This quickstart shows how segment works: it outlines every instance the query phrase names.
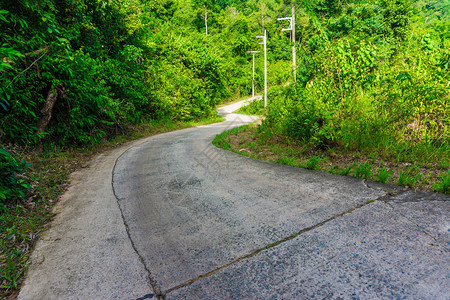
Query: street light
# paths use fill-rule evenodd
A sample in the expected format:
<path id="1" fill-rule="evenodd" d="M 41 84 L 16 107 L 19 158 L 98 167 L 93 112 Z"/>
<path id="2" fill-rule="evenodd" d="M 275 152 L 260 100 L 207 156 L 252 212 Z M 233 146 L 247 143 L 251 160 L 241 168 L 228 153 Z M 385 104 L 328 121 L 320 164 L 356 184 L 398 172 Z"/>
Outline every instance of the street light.
<path id="1" fill-rule="evenodd" d="M 264 36 L 257 36 L 257 38 L 261 38 L 263 41 L 258 43 L 264 45 L 264 107 L 268 106 L 267 105 L 267 32 L 268 31 L 264 30 Z"/>
<path id="2" fill-rule="evenodd" d="M 260 51 L 256 51 L 248 50 L 248 53 L 251 53 L 253 56 L 253 67 L 252 71 L 253 69 L 252 82 L 252 98 L 256 97 L 255 96 L 255 92 L 254 94 L 255 88 L 255 54 L 260 53 Z"/>
<path id="3" fill-rule="evenodd" d="M 284 28 L 284 25 L 282 25 L 282 31 L 292 31 L 292 37 L 293 47 L 292 51 L 293 55 L 293 75 L 294 83 L 296 80 L 296 58 L 295 39 L 295 9 L 293 5 L 292 8 L 292 16 L 290 17 L 287 16 L 287 12 L 286 15 L 286 17 L 282 18 L 278 15 L 278 21 L 289 20 L 290 26 L 289 28 Z"/>

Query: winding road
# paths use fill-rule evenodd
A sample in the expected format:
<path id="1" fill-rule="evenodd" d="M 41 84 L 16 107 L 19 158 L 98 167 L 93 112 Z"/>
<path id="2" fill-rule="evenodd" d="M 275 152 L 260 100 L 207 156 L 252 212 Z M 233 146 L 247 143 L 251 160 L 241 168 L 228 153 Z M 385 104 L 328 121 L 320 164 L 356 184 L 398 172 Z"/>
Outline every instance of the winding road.
<path id="1" fill-rule="evenodd" d="M 440 194 L 413 191 L 366 181 L 255 160 L 216 148 L 210 143 L 217 133 L 255 121 L 255 117 L 233 114 L 243 101 L 219 109 L 219 113 L 227 118 L 225 122 L 162 134 L 135 142 L 101 155 L 86 168 L 74 174 L 72 185 L 58 205 L 58 214 L 51 227 L 38 243 L 19 299 L 150 299 L 154 298 L 177 299 L 373 299 L 450 299 L 450 197 Z"/>

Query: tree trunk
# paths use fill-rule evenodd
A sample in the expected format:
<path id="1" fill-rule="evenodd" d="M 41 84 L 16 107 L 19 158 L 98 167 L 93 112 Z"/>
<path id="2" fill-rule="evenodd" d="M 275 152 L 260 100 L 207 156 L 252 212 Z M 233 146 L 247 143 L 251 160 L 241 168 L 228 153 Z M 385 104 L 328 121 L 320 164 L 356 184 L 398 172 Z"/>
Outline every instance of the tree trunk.
<path id="1" fill-rule="evenodd" d="M 58 96 L 58 92 L 56 90 L 54 91 L 50 89 L 43 107 L 41 110 L 42 116 L 37 125 L 37 129 L 38 129 L 37 133 L 40 134 L 44 132 L 47 126 L 51 119 L 52 114 L 52 110 L 56 102 Z"/>

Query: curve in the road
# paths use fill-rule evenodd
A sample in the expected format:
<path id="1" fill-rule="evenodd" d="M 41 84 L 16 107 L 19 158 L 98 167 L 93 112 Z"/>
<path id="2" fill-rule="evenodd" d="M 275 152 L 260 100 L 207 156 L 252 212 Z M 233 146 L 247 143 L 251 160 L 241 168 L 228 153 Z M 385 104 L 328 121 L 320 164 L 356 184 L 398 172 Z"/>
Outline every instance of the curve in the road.
<path id="1" fill-rule="evenodd" d="M 135 248 L 149 270 L 156 289 L 163 293 L 185 285 L 253 253 L 259 249 L 275 244 L 306 229 L 331 219 L 386 194 L 384 191 L 368 188 L 361 179 L 348 178 L 254 160 L 216 148 L 210 143 L 215 135 L 225 130 L 254 121 L 254 117 L 231 114 L 235 107 L 221 109 L 221 114 L 227 117 L 227 122 L 183 130 L 156 136 L 148 142 L 129 149 L 117 161 L 113 175 L 113 187 Z"/>
<path id="2" fill-rule="evenodd" d="M 399 189 L 389 194 L 391 187 L 371 182 L 253 160 L 212 146 L 211 141 L 217 133 L 256 120 L 252 117 L 232 114 L 242 103 L 220 108 L 220 113 L 228 118 L 226 122 L 168 133 L 142 139 L 105 152 L 93 159 L 88 166 L 72 174 L 70 187 L 56 206 L 57 213 L 50 227 L 40 238 L 33 253 L 18 299 L 212 299 L 450 299 L 450 197 L 442 194 Z"/>

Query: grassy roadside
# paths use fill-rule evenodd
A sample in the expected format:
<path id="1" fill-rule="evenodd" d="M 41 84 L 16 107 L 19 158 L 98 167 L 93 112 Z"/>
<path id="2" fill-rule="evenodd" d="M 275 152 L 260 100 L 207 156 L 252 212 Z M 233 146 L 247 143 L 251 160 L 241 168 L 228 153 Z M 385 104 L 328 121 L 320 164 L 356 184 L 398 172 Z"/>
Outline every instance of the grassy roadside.
<path id="1" fill-rule="evenodd" d="M 374 154 L 347 150 L 343 148 L 335 147 L 324 150 L 316 149 L 307 144 L 302 144 L 278 135 L 264 132 L 258 129 L 258 125 L 250 124 L 220 134 L 214 139 L 213 144 L 224 149 L 249 157 L 273 162 L 291 166 L 327 172 L 347 176 L 352 176 L 385 183 L 389 183 L 421 190 L 435 191 L 450 194 L 450 162 L 444 163 L 431 162 L 423 163 L 408 162 L 397 160 L 393 157 L 381 157 Z"/>
<path id="2" fill-rule="evenodd" d="M 74 171 L 85 166 L 91 159 L 100 153 L 118 146 L 126 142 L 144 137 L 185 128 L 209 124 L 224 121 L 223 117 L 216 116 L 195 122 L 178 122 L 164 121 L 147 123 L 129 128 L 128 134 L 118 136 L 111 140 L 102 143 L 81 148 L 73 148 L 63 149 L 57 146 L 45 145 L 42 152 L 38 152 L 33 148 L 1 145 L 17 158 L 26 160 L 29 164 L 28 171 L 24 176 L 31 185 L 29 194 L 23 199 L 7 205 L 7 211 L 0 213 L 0 299 L 15 299 L 18 294 L 28 260 L 38 238 L 46 229 L 53 216 L 53 208 L 57 201 L 69 185 L 70 180 L 69 176 Z"/>

